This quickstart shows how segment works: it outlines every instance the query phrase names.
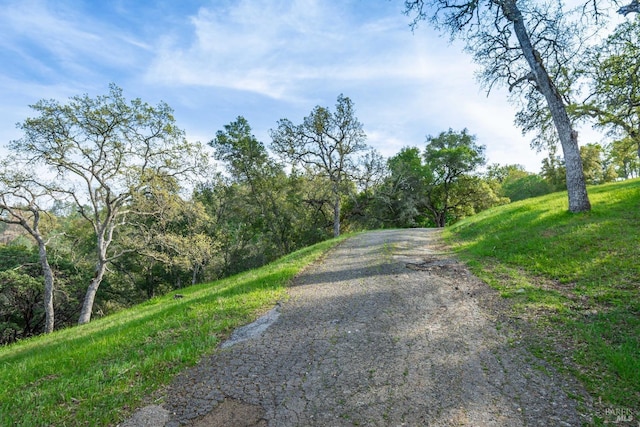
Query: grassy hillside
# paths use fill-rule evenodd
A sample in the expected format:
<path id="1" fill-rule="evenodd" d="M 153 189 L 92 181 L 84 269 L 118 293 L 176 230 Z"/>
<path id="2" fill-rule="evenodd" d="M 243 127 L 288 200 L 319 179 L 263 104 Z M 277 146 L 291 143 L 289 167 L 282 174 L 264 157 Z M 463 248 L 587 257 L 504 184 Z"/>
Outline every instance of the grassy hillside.
<path id="1" fill-rule="evenodd" d="M 640 179 L 589 188 L 592 212 L 572 215 L 568 210 L 566 193 L 557 193 L 496 208 L 459 222 L 446 231 L 446 237 L 477 274 L 513 302 L 514 317 L 523 319 L 538 331 L 541 338 L 532 345 L 537 353 L 564 369 L 569 369 L 583 381 L 594 396 L 602 401 L 603 412 L 600 421 L 608 421 L 606 409 L 631 410 L 636 418 L 640 416 Z"/>
<path id="2" fill-rule="evenodd" d="M 183 298 L 175 299 L 173 294 L 151 300 L 141 305 L 95 321 L 87 325 L 71 328 L 31 339 L 0 349 L 0 426 L 39 426 L 114 425 L 142 403 L 142 399 L 171 381 L 174 374 L 198 361 L 204 354 L 211 353 L 220 341 L 235 327 L 253 320 L 259 312 L 271 307 L 278 300 L 286 297 L 285 285 L 306 266 L 316 260 L 343 238 L 321 243 L 294 253 L 270 265 L 220 281 L 182 289 Z"/>

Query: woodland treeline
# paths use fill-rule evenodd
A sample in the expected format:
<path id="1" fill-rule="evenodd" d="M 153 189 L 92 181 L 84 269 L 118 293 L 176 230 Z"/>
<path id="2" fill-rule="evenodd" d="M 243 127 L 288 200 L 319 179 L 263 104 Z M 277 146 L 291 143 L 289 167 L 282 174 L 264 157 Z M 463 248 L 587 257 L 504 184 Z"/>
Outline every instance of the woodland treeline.
<path id="1" fill-rule="evenodd" d="M 76 323 L 86 302 L 87 289 L 100 274 L 99 291 L 94 294 L 90 313 L 101 316 L 188 285 L 220 278 L 263 265 L 287 253 L 347 231 L 393 227 L 441 227 L 493 206 L 565 189 L 563 160 L 553 152 L 543 161 L 541 174 L 528 173 L 519 165 L 486 165 L 484 149 L 467 130 L 446 130 L 414 147 L 406 147 L 387 160 L 365 145 L 366 136 L 350 99 L 340 94 L 334 109 L 316 106 L 300 125 L 283 118 L 271 132 L 270 146 L 256 139 L 247 120 L 240 116 L 227 125 L 210 142 L 213 160 L 198 143 L 189 143 L 177 127 L 167 105 L 152 107 L 138 100 L 127 103 L 118 87 L 112 85 L 110 94 L 93 99 L 82 95 L 65 105 L 46 100 L 32 107 L 41 115 L 22 124 L 26 137 L 11 144 L 14 156 L 4 162 L 1 175 L 2 239 L 0 246 L 0 336 L 3 344 L 45 331 L 46 325 L 43 260 L 50 266 L 53 329 Z M 639 159 L 617 142 L 604 147 L 592 144 L 582 147 L 585 175 L 591 185 L 639 175 Z"/>
<path id="2" fill-rule="evenodd" d="M 75 96 L 66 103 L 44 99 L 31 106 L 34 115 L 18 125 L 23 137 L 6 145 L 10 153 L 0 164 L 0 343 L 6 343 L 101 316 L 190 284 L 213 280 L 262 265 L 287 253 L 347 231 L 392 227 L 441 227 L 496 205 L 566 189 L 571 213 L 590 210 L 586 186 L 640 175 L 640 20 L 625 21 L 599 44 L 579 50 L 590 36 L 574 25 L 561 5 L 533 3 L 524 11 L 514 2 L 405 1 L 406 14 L 414 16 L 414 26 L 423 19 L 467 42 L 467 48 L 482 67 L 481 80 L 485 86 L 504 85 L 513 93 L 517 125 L 534 134 L 533 147 L 549 151 L 537 175 L 517 165 L 486 165 L 485 149 L 468 130 L 446 130 L 411 144 L 387 160 L 366 144 L 366 133 L 350 98 L 340 94 L 333 108 L 317 106 L 298 124 L 284 118 L 275 123 L 268 142 L 257 140 L 247 120 L 239 116 L 213 135 L 208 147 L 188 140 L 165 102 L 153 107 L 139 99 L 127 101 L 120 88 L 112 84 L 106 96 Z M 582 120 L 608 132 L 606 141 L 578 145 L 574 125 Z M 580 19 L 602 18 L 597 1 L 592 12 L 580 14 Z M 637 14 L 637 1 L 619 13 Z"/>

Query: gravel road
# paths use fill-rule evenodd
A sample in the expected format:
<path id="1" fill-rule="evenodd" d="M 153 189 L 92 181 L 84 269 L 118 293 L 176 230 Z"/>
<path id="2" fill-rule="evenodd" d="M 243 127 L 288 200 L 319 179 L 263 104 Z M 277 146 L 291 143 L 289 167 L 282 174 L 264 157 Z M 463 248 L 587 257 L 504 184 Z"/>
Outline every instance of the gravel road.
<path id="1" fill-rule="evenodd" d="M 195 367 L 178 376 L 165 392 L 162 406 L 146 406 L 121 426 L 125 427 L 162 426 L 549 426 L 578 426 L 591 422 L 569 396 L 585 396 L 574 381 L 561 375 L 529 353 L 497 321 L 490 302 L 498 296 L 442 250 L 439 231 L 428 229 L 372 231 L 348 239 L 296 279 L 289 291 L 290 299 L 270 312 L 251 333 L 251 327 Z"/>

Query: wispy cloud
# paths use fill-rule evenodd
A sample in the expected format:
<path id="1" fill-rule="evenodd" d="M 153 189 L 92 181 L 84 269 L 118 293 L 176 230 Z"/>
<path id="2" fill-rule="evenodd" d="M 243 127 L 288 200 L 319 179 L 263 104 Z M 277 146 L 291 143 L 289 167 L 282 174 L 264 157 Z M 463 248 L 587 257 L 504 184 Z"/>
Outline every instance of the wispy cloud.
<path id="1" fill-rule="evenodd" d="M 294 97 L 306 85 L 324 81 L 356 81 L 362 83 L 374 80 L 391 79 L 420 80 L 427 78 L 437 70 L 437 65 L 427 56 L 428 50 L 423 39 L 412 36 L 401 15 L 363 22 L 357 22 L 343 2 L 341 10 L 336 3 L 308 0 L 286 2 L 254 0 L 240 2 L 229 8 L 203 8 L 192 18 L 193 40 L 187 47 L 169 38 L 164 40 L 157 56 L 147 75 L 148 79 L 166 84 L 215 86 L 255 92 L 278 99 Z"/>
<path id="2" fill-rule="evenodd" d="M 425 24 L 414 35 L 409 28 L 409 18 L 401 14 L 402 1 L 343 0 L 337 3 L 321 0 L 216 0 L 197 2 L 97 2 L 90 0 L 4 0 L 0 17 L 0 105 L 0 138 L 5 142 L 14 137 L 13 124 L 29 115 L 28 105 L 44 97 L 64 101 L 70 96 L 85 93 L 104 94 L 110 81 L 122 86 L 127 97 L 140 97 L 151 104 L 164 99 L 175 108 L 180 127 L 184 126 L 189 136 L 207 140 L 226 124 L 243 114 L 250 121 L 257 135 L 268 144 L 268 130 L 276 125 L 277 119 L 287 117 L 297 123 L 316 105 L 332 107 L 340 92 L 354 99 L 358 117 L 364 124 L 370 144 L 389 156 L 395 154 L 403 145 L 424 145 L 425 136 L 451 128 L 469 128 L 488 149 L 494 161 L 531 159 L 527 142 L 512 125 L 513 110 L 506 105 L 506 97 L 494 93 L 488 101 L 475 82 L 470 58 L 460 53 L 460 46 L 450 46 Z"/>
<path id="3" fill-rule="evenodd" d="M 64 1 L 54 2 L 29 0 L 9 2 L 4 5 L 0 18 L 0 47 L 11 50 L 24 61 L 21 65 L 21 69 L 14 71 L 30 74 L 35 80 L 42 79 L 60 80 L 65 77 L 72 78 L 89 75 L 95 75 L 106 66 L 112 69 L 119 69 L 138 66 L 141 51 L 149 51 L 150 46 L 118 27 L 117 23 L 105 23 L 79 12 L 70 4 Z"/>

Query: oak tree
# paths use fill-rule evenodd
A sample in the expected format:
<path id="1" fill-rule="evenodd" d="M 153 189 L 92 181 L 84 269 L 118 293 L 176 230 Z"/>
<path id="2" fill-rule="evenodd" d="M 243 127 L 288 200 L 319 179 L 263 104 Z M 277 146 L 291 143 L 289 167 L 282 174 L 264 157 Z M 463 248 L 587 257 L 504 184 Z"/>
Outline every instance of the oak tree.
<path id="1" fill-rule="evenodd" d="M 485 164 L 486 160 L 484 154 L 485 147 L 477 144 L 475 136 L 469 134 L 466 129 L 460 132 L 455 132 L 451 128 L 446 132 L 442 132 L 437 136 L 427 136 L 427 145 L 423 154 L 426 168 L 430 171 L 431 179 L 426 192 L 426 207 L 429 211 L 437 227 L 445 227 L 449 214 L 476 199 L 477 188 L 470 183 L 474 182 L 472 175 L 479 167 Z"/>
<path id="2" fill-rule="evenodd" d="M 42 219 L 48 217 L 47 205 L 52 203 L 55 192 L 52 185 L 47 184 L 35 176 L 32 171 L 21 170 L 15 159 L 5 159 L 0 165 L 0 222 L 19 225 L 36 241 L 39 253 L 39 259 L 44 279 L 44 288 L 45 334 L 53 331 L 55 322 L 54 307 L 54 274 L 47 257 L 47 249 L 48 239 L 45 231 L 41 228 Z"/>
<path id="3" fill-rule="evenodd" d="M 90 322 L 95 297 L 110 262 L 123 255 L 122 251 L 111 250 L 111 243 L 118 228 L 127 222 L 130 202 L 136 193 L 144 192 L 149 181 L 159 176 L 182 178 L 202 167 L 206 161 L 199 144 L 188 142 L 182 130 L 177 127 L 170 107 L 162 102 L 154 107 L 137 98 L 127 103 L 120 88 L 112 83 L 108 94 L 92 98 L 87 95 L 72 97 L 66 105 L 54 100 L 41 100 L 30 107 L 39 115 L 27 119 L 17 127 L 25 133 L 22 138 L 11 143 L 10 148 L 25 161 L 36 167 L 45 167 L 54 174 L 61 191 L 74 201 L 79 213 L 92 226 L 95 237 L 95 272 L 88 286 L 79 318 L 79 324 Z"/>
<path id="4" fill-rule="evenodd" d="M 368 149 L 364 142 L 366 138 L 362 124 L 356 117 L 353 103 L 351 99 L 342 94 L 338 96 L 334 112 L 325 107 L 317 106 L 313 109 L 310 115 L 304 118 L 301 124 L 296 125 L 287 119 L 279 119 L 277 129 L 271 131 L 272 143 L 271 147 L 276 153 L 289 160 L 295 165 L 300 165 L 312 173 L 322 176 L 330 182 L 331 187 L 333 210 L 333 232 L 335 237 L 340 234 L 340 221 L 342 196 L 348 192 L 348 185 L 350 181 L 356 179 L 358 168 L 358 154 Z"/>
<path id="5" fill-rule="evenodd" d="M 567 70 L 565 66 L 576 48 L 571 33 L 579 27 L 567 25 L 561 3 L 523 2 L 512 0 L 405 0 L 405 13 L 413 16 L 413 26 L 425 19 L 430 20 L 438 28 L 446 30 L 453 36 L 465 39 L 467 49 L 474 54 L 474 58 L 482 67 L 482 81 L 490 89 L 497 84 L 519 92 L 531 99 L 539 94 L 549 112 L 562 147 L 566 168 L 566 176 L 570 212 L 577 212 L 591 210 L 585 183 L 576 132 L 567 111 L 567 101 L 564 96 L 563 77 Z"/>
<path id="6" fill-rule="evenodd" d="M 285 208 L 282 199 L 287 194 L 286 179 L 283 169 L 269 155 L 264 144 L 253 135 L 249 123 L 244 117 L 240 116 L 234 121 L 224 126 L 209 143 L 215 150 L 214 156 L 216 160 L 223 162 L 233 182 L 247 188 L 247 208 L 258 210 L 252 215 L 255 221 L 260 221 L 270 236 L 270 240 L 276 244 L 276 255 L 283 255 L 291 251 L 292 243 L 292 229 L 291 224 L 295 220 L 292 216 L 293 212 Z"/>
<path id="7" fill-rule="evenodd" d="M 406 147 L 387 161 L 390 172 L 379 196 L 386 204 L 386 211 L 392 213 L 396 223 L 383 219 L 388 225 L 403 226 L 417 226 L 430 223 L 438 227 L 444 227 L 452 220 L 457 219 L 502 202 L 489 186 L 482 182 L 477 174 L 477 169 L 485 163 L 484 146 L 478 145 L 475 136 L 469 134 L 466 129 L 458 133 L 450 129 L 435 136 L 428 136 L 425 149 L 421 152 L 417 147 Z"/>

